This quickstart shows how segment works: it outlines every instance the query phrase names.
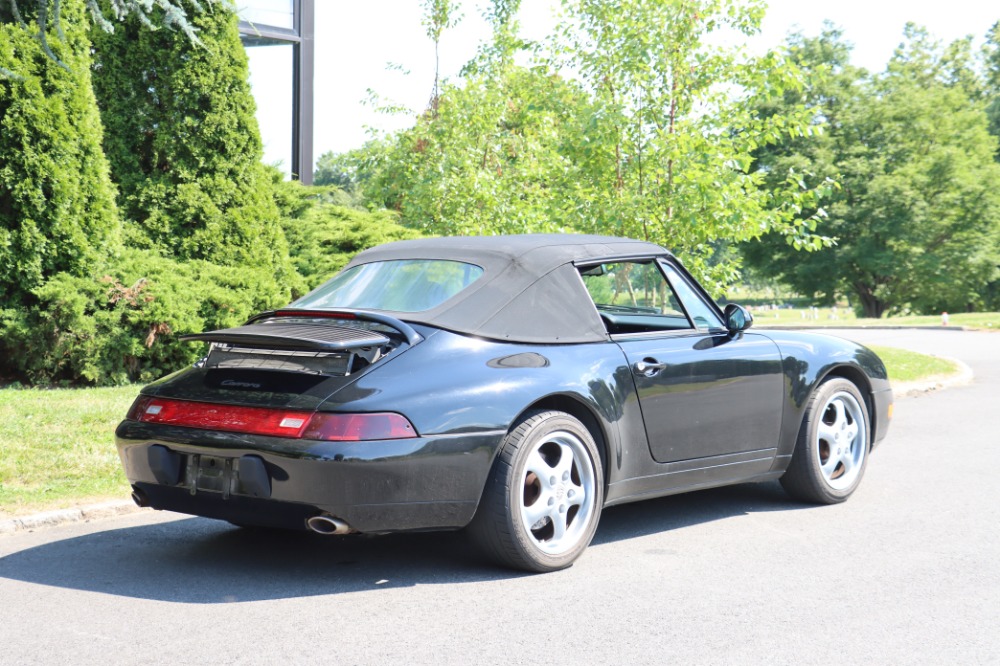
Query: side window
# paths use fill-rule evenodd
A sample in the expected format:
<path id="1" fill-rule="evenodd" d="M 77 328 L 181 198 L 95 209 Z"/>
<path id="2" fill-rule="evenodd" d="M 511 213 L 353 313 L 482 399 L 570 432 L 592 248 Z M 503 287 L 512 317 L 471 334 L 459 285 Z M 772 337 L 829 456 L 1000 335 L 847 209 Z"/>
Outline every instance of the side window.
<path id="1" fill-rule="evenodd" d="M 611 334 L 687 329 L 692 327 L 676 295 L 655 261 L 642 262 L 623 262 L 607 263 L 580 269 L 582 279 L 606 326 Z"/>
<path id="2" fill-rule="evenodd" d="M 667 277 L 698 329 L 719 328 L 724 326 L 716 313 L 674 267 L 664 262 L 662 267 Z"/>

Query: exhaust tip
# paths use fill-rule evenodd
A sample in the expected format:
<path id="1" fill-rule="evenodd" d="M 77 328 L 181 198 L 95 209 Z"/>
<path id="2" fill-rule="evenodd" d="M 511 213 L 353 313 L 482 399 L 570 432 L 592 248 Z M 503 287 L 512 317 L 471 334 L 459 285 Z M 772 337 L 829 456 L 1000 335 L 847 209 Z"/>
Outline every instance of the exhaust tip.
<path id="1" fill-rule="evenodd" d="M 310 517 L 306 522 L 308 529 L 316 533 L 324 535 L 338 535 L 347 534 L 353 531 L 351 527 L 345 522 L 337 518 L 324 514 Z"/>
<path id="2" fill-rule="evenodd" d="M 149 500 L 144 491 L 138 488 L 134 488 L 131 494 L 131 498 L 135 504 L 139 507 L 144 508 L 148 507 L 150 504 Z"/>

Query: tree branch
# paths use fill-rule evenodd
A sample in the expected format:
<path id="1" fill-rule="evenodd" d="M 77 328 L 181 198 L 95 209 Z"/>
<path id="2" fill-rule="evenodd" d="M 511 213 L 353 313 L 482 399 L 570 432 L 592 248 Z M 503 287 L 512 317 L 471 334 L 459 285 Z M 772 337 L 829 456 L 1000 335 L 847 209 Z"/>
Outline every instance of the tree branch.
<path id="1" fill-rule="evenodd" d="M 3 67 L 0 67 L 0 79 L 3 79 L 19 81 L 23 81 L 24 77 L 13 72 Z"/>
<path id="2" fill-rule="evenodd" d="M 12 13 L 16 21 L 23 29 L 28 27 L 21 14 L 20 13 L 17 3 L 17 0 L 9 0 L 10 8 L 11 6 Z"/>
<path id="3" fill-rule="evenodd" d="M 69 66 L 64 63 L 52 50 L 48 42 L 47 31 L 48 8 L 49 0 L 37 0 L 38 13 L 37 16 L 37 23 L 39 30 L 38 37 L 44 53 L 59 66 L 68 72 L 72 72 Z"/>

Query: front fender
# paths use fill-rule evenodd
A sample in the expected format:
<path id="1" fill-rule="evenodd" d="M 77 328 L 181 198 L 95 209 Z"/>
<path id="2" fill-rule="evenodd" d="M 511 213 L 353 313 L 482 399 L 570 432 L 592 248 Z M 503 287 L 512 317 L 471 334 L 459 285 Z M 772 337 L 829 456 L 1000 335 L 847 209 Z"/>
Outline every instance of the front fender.
<path id="1" fill-rule="evenodd" d="M 830 376 L 842 376 L 854 382 L 868 399 L 874 444 L 885 436 L 888 423 L 888 406 L 893 401 L 885 365 L 876 354 L 864 346 L 845 339 L 825 334 L 769 330 L 764 333 L 776 343 L 782 356 L 782 366 L 785 379 L 786 402 L 782 420 L 780 441 L 776 466 L 787 466 L 797 440 L 807 401 L 820 383 Z"/>

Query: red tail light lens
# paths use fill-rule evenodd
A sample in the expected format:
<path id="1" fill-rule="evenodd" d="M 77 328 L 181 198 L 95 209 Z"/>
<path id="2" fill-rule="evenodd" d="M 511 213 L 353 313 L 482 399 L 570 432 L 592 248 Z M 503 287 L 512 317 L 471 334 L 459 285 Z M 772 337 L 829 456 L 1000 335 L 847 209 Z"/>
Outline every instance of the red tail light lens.
<path id="1" fill-rule="evenodd" d="M 358 441 L 413 438 L 417 436 L 411 422 L 400 414 L 390 413 L 352 414 L 316 413 L 312 418 L 302 437 L 308 439 L 335 441 Z"/>
<path id="2" fill-rule="evenodd" d="M 197 428 L 296 438 L 300 436 L 313 413 L 306 411 L 291 411 L 254 407 L 246 407 L 157 398 L 140 398 L 129 413 L 131 418 L 135 412 L 135 419 L 142 422 L 166 424 Z"/>
<path id="3" fill-rule="evenodd" d="M 394 413 L 340 414 L 225 405 L 141 396 L 133 404 L 127 416 L 130 420 L 212 430 L 218 430 L 251 434 L 332 441 L 358 441 L 411 438 L 418 436 L 411 423 L 402 415 Z"/>

